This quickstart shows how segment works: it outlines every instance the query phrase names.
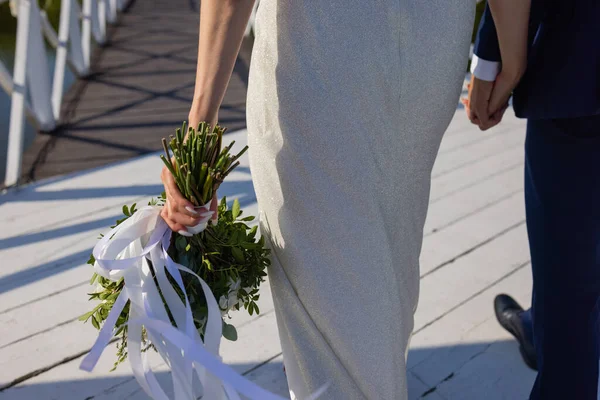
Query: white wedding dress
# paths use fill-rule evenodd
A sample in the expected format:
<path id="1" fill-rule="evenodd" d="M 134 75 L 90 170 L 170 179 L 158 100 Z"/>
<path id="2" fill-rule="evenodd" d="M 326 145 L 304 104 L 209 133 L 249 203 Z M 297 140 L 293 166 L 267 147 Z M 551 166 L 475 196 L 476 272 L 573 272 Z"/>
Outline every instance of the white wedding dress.
<path id="1" fill-rule="evenodd" d="M 258 8 L 248 96 L 248 122 L 251 168 L 260 211 L 262 231 L 273 248 L 273 265 L 269 271 L 291 396 L 301 399 L 328 383 L 323 400 L 403 400 L 407 399 L 406 356 L 419 290 L 419 256 L 430 188 L 430 174 L 443 133 L 454 114 L 466 70 L 476 1 L 472 0 L 262 0 Z"/>

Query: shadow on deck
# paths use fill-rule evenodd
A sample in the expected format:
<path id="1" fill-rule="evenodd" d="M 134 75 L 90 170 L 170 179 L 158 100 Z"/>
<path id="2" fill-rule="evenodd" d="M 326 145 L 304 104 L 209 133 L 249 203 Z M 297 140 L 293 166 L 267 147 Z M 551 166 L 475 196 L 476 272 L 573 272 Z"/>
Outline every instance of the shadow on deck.
<path id="1" fill-rule="evenodd" d="M 89 169 L 162 149 L 160 139 L 169 135 L 187 118 L 193 95 L 196 65 L 199 16 L 197 2 L 193 0 L 158 0 L 147 2 L 134 0 L 109 33 L 108 46 L 96 49 L 92 63 L 93 74 L 88 79 L 77 81 L 65 96 L 61 117 L 62 124 L 56 131 L 40 133 L 24 154 L 23 165 L 23 182 Z M 245 128 L 245 109 L 248 72 L 252 44 L 250 38 L 244 42 L 220 112 L 220 121 L 232 131 Z"/>

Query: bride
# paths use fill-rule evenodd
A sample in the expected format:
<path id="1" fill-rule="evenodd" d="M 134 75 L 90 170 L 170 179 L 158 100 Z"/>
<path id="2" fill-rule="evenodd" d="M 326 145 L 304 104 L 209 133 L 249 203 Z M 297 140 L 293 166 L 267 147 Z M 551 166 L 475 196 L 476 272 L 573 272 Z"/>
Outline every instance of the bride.
<path id="1" fill-rule="evenodd" d="M 363 0 L 262 0 L 258 9 L 248 91 L 247 112 L 251 169 L 260 212 L 262 232 L 272 247 L 273 264 L 269 272 L 291 397 L 301 399 L 328 383 L 324 399 L 407 399 L 406 357 L 419 290 L 419 256 L 430 188 L 430 174 L 443 133 L 454 114 L 465 75 L 473 23 L 475 1 Z M 253 0 L 202 0 L 201 5 L 199 48 L 195 92 L 188 120 L 193 127 L 203 120 L 215 123 L 253 5 Z M 178 191 L 168 170 L 162 173 L 168 200 L 162 216 L 174 231 L 184 231 L 197 217 Z"/>

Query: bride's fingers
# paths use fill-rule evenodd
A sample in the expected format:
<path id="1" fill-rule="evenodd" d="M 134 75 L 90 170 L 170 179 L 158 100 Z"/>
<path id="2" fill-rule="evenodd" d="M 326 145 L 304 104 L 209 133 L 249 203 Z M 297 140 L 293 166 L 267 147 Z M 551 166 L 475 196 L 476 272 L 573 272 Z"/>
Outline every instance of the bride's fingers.
<path id="1" fill-rule="evenodd" d="M 168 210 L 165 206 L 161 212 L 161 216 L 163 219 L 167 224 L 172 231 L 177 232 L 185 236 L 190 236 L 192 235 L 187 232 L 187 228 L 183 225 L 174 221 L 170 216 Z"/>
<path id="2" fill-rule="evenodd" d="M 168 217 L 174 222 L 180 224 L 184 226 L 195 226 L 204 218 L 197 213 L 193 215 L 195 216 L 190 216 L 187 212 L 183 212 L 181 206 L 176 203 L 170 198 L 169 198 L 165 207 L 168 211 Z"/>
<path id="3" fill-rule="evenodd" d="M 188 215 L 189 217 L 198 218 L 198 212 L 194 210 L 194 205 L 189 201 L 183 197 L 178 188 L 174 178 L 169 170 L 165 167 L 164 167 L 161 174 L 161 179 L 164 185 L 167 198 L 171 205 L 174 210 L 180 213 Z"/>
<path id="4" fill-rule="evenodd" d="M 218 221 L 218 201 L 217 194 L 215 193 L 212 199 L 210 207 L 210 211 L 213 213 L 211 219 L 212 223 L 216 225 Z"/>

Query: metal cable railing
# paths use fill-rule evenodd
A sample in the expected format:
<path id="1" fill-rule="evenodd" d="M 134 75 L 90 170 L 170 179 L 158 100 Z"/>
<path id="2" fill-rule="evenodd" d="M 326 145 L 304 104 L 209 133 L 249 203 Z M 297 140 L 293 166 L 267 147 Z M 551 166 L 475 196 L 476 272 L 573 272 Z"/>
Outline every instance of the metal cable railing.
<path id="1" fill-rule="evenodd" d="M 63 95 L 65 72 L 68 66 L 77 77 L 84 77 L 89 75 L 92 38 L 99 44 L 105 44 L 107 23 L 116 22 L 118 12 L 126 6 L 127 0 L 82 0 L 80 7 L 78 0 L 62 0 L 58 33 L 52 27 L 44 10 L 40 10 L 37 0 L 0 0 L 0 4 L 9 1 L 12 14 L 17 18 L 17 28 L 14 66 L 12 75 L 0 60 L 0 86 L 11 98 L 11 106 L 6 164 L 5 186 L 17 185 L 20 177 L 24 138 L 25 116 L 38 130 L 49 131 L 56 127 L 59 119 Z M 56 50 L 54 74 L 51 80 L 43 38 Z"/>

